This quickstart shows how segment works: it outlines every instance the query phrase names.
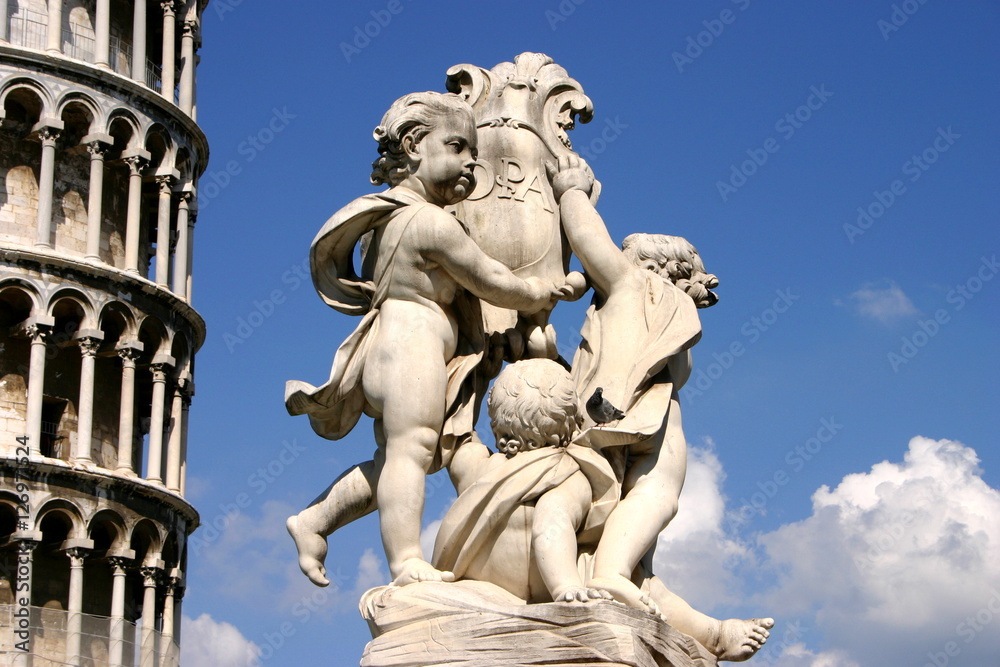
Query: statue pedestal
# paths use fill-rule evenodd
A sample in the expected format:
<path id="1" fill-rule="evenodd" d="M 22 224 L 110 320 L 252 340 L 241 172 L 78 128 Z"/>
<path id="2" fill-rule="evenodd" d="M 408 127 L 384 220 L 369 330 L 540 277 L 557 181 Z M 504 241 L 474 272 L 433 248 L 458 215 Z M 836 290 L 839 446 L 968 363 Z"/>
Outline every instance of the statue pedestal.
<path id="1" fill-rule="evenodd" d="M 717 667 L 716 659 L 699 643 L 651 615 L 614 602 L 528 604 L 492 584 L 470 581 L 454 583 L 418 583 L 402 587 L 384 586 L 367 591 L 359 605 L 374 638 L 366 647 L 361 663 L 361 667 L 424 667 L 432 664 L 453 667 L 482 667 L 547 665 L 646 667 Z"/>

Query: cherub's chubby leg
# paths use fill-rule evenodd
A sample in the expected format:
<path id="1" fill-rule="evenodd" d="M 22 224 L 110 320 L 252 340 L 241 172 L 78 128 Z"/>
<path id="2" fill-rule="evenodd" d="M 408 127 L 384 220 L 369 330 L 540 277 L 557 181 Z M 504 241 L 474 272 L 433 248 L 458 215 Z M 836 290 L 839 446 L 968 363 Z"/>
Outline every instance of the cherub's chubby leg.
<path id="1" fill-rule="evenodd" d="M 410 337 L 405 364 L 392 357 L 400 350 L 387 351 L 382 357 L 377 349 L 372 350 L 363 381 L 366 398 L 382 417 L 385 440 L 385 460 L 378 480 L 376 492 L 383 545 L 395 585 L 403 585 L 419 581 L 451 581 L 455 575 L 437 570 L 424 560 L 420 542 L 426 475 L 434 459 L 444 418 L 447 375 L 440 344 L 420 346 Z M 401 342 L 390 339 L 385 343 L 398 347 Z"/>
<path id="2" fill-rule="evenodd" d="M 635 457 L 627 472 L 623 487 L 625 496 L 609 517 L 595 555 L 593 578 L 589 585 L 608 590 L 620 601 L 639 608 L 650 608 L 630 576 L 644 555 L 656 542 L 657 537 L 675 515 L 686 472 L 686 444 L 681 427 L 680 412 L 675 391 L 663 429 L 642 445 L 649 450 Z"/>
<path id="3" fill-rule="evenodd" d="M 721 620 L 710 617 L 693 609 L 688 603 L 668 589 L 658 577 L 652 577 L 649 581 L 650 596 L 656 603 L 664 620 L 674 628 L 696 639 L 719 659 L 727 661 L 744 661 L 753 656 L 766 641 L 775 622 L 772 618 L 756 619 L 733 619 Z"/>
<path id="4" fill-rule="evenodd" d="M 356 465 L 347 470 L 303 511 L 287 520 L 286 526 L 296 545 L 299 565 L 305 575 L 317 586 L 329 586 L 324 565 L 327 549 L 326 537 L 339 528 L 376 510 L 375 491 L 381 467 L 381 456 L 377 454 L 376 459 Z"/>
<path id="5" fill-rule="evenodd" d="M 532 520 L 532 545 L 536 566 L 553 600 L 570 602 L 612 598 L 607 592 L 584 586 L 577 567 L 577 542 L 576 535 L 588 510 L 592 495 L 590 484 L 582 472 L 578 471 L 560 485 L 541 496 L 536 502 Z"/>

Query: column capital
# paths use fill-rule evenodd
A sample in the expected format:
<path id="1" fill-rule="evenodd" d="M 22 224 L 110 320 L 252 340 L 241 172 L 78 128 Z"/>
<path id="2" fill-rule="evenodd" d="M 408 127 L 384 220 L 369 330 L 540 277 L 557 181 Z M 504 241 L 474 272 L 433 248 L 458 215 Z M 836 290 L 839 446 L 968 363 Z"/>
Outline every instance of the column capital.
<path id="1" fill-rule="evenodd" d="M 45 118 L 36 123 L 31 130 L 36 133 L 44 145 L 54 145 L 64 128 L 64 122 L 56 118 Z"/>
<path id="2" fill-rule="evenodd" d="M 76 341 L 80 348 L 83 357 L 96 357 L 98 351 L 103 340 L 103 335 L 95 335 L 100 332 L 92 332 L 78 337 L 77 336 Z"/>
<path id="3" fill-rule="evenodd" d="M 182 27 L 182 37 L 192 38 L 195 39 L 197 49 L 197 40 L 199 36 L 200 28 L 199 22 L 195 20 L 189 19 L 183 22 Z"/>
<path id="4" fill-rule="evenodd" d="M 156 566 L 142 566 L 139 570 L 142 577 L 144 587 L 154 587 L 157 585 L 162 569 Z"/>
<path id="5" fill-rule="evenodd" d="M 70 560 L 70 564 L 71 568 L 77 568 L 82 567 L 85 556 L 89 553 L 90 549 L 78 546 L 74 546 L 63 550 Z"/>
<path id="6" fill-rule="evenodd" d="M 149 368 L 153 375 L 153 382 L 165 382 L 168 374 L 167 369 L 168 368 L 167 364 L 161 363 L 153 363 Z"/>
<path id="7" fill-rule="evenodd" d="M 33 341 L 44 341 L 52 331 L 52 325 L 39 322 L 31 322 L 22 328 L 23 333 L 30 339 Z"/>
<path id="8" fill-rule="evenodd" d="M 142 171 L 148 163 L 148 159 L 138 155 L 131 155 L 122 159 L 129 167 L 131 175 L 140 175 Z"/>
<path id="9" fill-rule="evenodd" d="M 161 0 L 160 5 L 165 17 L 170 16 L 176 16 L 176 5 L 175 0 Z"/>
<path id="10" fill-rule="evenodd" d="M 133 559 L 121 555 L 117 556 L 109 556 L 107 559 L 112 569 L 112 576 L 122 576 L 126 573 L 126 569 Z"/>
<path id="11" fill-rule="evenodd" d="M 175 176 L 171 174 L 157 174 L 155 177 L 155 181 L 158 186 L 160 195 L 170 195 L 172 191 L 175 178 Z"/>
<path id="12" fill-rule="evenodd" d="M 116 352 L 122 360 L 124 364 L 134 366 L 136 361 L 142 353 L 143 347 L 143 343 L 136 341 L 129 341 L 117 348 Z"/>

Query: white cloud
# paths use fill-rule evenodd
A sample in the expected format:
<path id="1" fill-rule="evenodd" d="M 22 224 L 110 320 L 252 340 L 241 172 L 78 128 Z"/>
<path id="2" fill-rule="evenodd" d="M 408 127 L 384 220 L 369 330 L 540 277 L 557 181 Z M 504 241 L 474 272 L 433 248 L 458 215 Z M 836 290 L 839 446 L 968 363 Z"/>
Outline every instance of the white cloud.
<path id="1" fill-rule="evenodd" d="M 738 587 L 732 571 L 736 564 L 744 562 L 752 556 L 746 546 L 724 533 L 723 524 L 725 513 L 725 499 L 720 490 L 725 474 L 710 439 L 704 447 L 689 447 L 687 474 L 680 498 L 677 516 L 659 536 L 654 559 L 654 572 L 675 592 L 696 608 L 707 609 L 718 604 L 735 601 Z"/>
<path id="2" fill-rule="evenodd" d="M 878 287 L 870 283 L 850 295 L 859 314 L 877 320 L 884 325 L 908 316 L 915 315 L 919 312 L 900 287 L 891 281 L 887 287 Z"/>
<path id="3" fill-rule="evenodd" d="M 360 557 L 357 573 L 337 567 L 329 569 L 327 575 L 331 582 L 330 587 L 321 589 L 312 584 L 298 569 L 294 544 L 285 528 L 285 519 L 296 512 L 288 503 L 270 500 L 263 503 L 256 513 L 253 507 L 230 515 L 224 531 L 213 533 L 206 531 L 201 543 L 192 538 L 193 553 L 203 581 L 207 582 L 213 594 L 244 604 L 259 603 L 259 591 L 268 591 L 272 606 L 270 613 L 291 614 L 297 618 L 317 614 L 356 613 L 359 596 L 369 588 L 389 582 L 381 559 L 369 548 Z"/>
<path id="4" fill-rule="evenodd" d="M 1000 650 L 1000 511 L 1000 493 L 983 482 L 975 451 L 959 442 L 914 437 L 901 464 L 884 462 L 874 465 L 869 472 L 847 475 L 834 490 L 822 486 L 813 496 L 813 514 L 805 520 L 783 526 L 758 538 L 778 579 L 774 588 L 757 597 L 776 616 L 813 615 L 827 643 L 866 665 L 896 664 L 921 665 L 952 642 L 963 656 L 962 665 L 987 664 Z M 979 615 L 978 631 L 967 619 Z"/>
<path id="5" fill-rule="evenodd" d="M 196 619 L 192 619 L 185 615 L 182 619 L 181 663 L 187 667 L 259 667 L 260 648 L 253 642 L 245 638 L 239 630 L 231 624 L 223 621 L 215 621 L 209 614 L 202 614 Z"/>
<path id="6" fill-rule="evenodd" d="M 841 651 L 829 651 L 816 653 L 809 649 L 802 643 L 795 643 L 787 646 L 783 646 L 781 652 L 775 660 L 767 663 L 776 667 L 860 667 L 859 663 L 849 658 Z M 757 658 L 755 663 L 761 659 Z"/>

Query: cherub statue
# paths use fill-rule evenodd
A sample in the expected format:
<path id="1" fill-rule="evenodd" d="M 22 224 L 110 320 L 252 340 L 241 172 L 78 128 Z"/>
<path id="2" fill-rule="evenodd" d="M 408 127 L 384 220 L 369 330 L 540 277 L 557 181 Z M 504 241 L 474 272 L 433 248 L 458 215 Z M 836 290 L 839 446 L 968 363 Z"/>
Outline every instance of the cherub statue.
<path id="1" fill-rule="evenodd" d="M 572 368 L 578 394 L 585 399 L 601 386 L 604 397 L 626 414 L 610 428 L 589 423 L 589 441 L 609 458 L 622 484 L 622 500 L 608 518 L 593 557 L 593 571 L 587 587 L 610 592 L 615 599 L 638 608 L 654 609 L 662 604 L 671 624 L 695 637 L 716 636 L 715 646 L 727 660 L 742 660 L 755 653 L 773 625 L 773 619 L 716 621 L 695 612 L 676 596 L 661 593 L 650 598 L 634 581 L 641 563 L 648 574 L 657 537 L 675 515 L 686 472 L 686 441 L 683 433 L 678 392 L 691 373 L 690 349 L 702 335 L 696 308 L 716 304 L 717 277 L 707 273 L 694 247 L 684 239 L 664 235 L 632 234 L 618 250 L 588 196 L 594 176 L 579 158 L 560 158 L 558 172 L 552 175 L 554 193 L 559 200 L 563 229 L 595 292 Z M 649 586 L 651 594 L 660 584 Z"/>
<path id="2" fill-rule="evenodd" d="M 436 567 L 454 572 L 457 578 L 491 583 L 528 602 L 600 602 L 612 599 L 610 594 L 582 576 L 594 564 L 585 545 L 599 538 L 609 515 L 616 515 L 620 488 L 610 463 L 585 443 L 594 429 L 581 433 L 582 417 L 574 380 L 562 366 L 550 360 L 534 359 L 509 364 L 498 376 L 488 398 L 489 416 L 499 452 L 491 455 L 482 444 L 469 443 L 464 451 L 468 461 L 474 450 L 480 461 L 469 465 L 468 480 L 440 525 L 432 560 Z M 647 569 L 640 567 L 632 575 L 649 595 L 652 609 L 673 627 L 695 638 L 721 660 L 740 661 L 751 657 L 765 642 L 773 620 L 715 619 L 693 609 Z"/>
<path id="3" fill-rule="evenodd" d="M 358 198 L 336 213 L 320 231 L 311 248 L 311 265 L 315 286 L 328 304 L 341 311 L 365 316 L 355 331 L 337 350 L 329 382 L 319 388 L 293 380 L 286 386 L 286 406 L 291 414 L 308 414 L 314 430 L 325 438 L 337 440 L 351 430 L 363 412 L 374 418 L 377 452 L 374 460 L 351 469 L 307 509 L 287 522 L 299 552 L 299 565 L 314 583 L 325 585 L 326 535 L 343 522 L 344 507 L 352 508 L 348 520 L 371 509 L 373 496 L 377 501 L 383 544 L 394 583 L 452 579 L 452 574 L 434 569 L 422 556 L 419 542 L 426 473 L 447 462 L 449 442 L 442 438 L 443 425 L 471 407 L 461 402 L 462 389 L 482 355 L 483 339 L 476 297 L 498 306 L 529 312 L 550 306 L 561 295 L 557 287 L 532 278 L 523 281 L 477 246 L 459 220 L 442 208 L 464 200 L 474 189 L 477 136 L 471 107 L 457 95 L 429 92 L 410 94 L 394 102 L 374 132 L 381 157 L 373 164 L 372 183 L 392 186 L 387 192 Z M 363 268 L 359 278 L 353 267 L 353 250 L 362 236 Z M 471 414 L 466 425 L 454 433 L 471 433 Z"/>

